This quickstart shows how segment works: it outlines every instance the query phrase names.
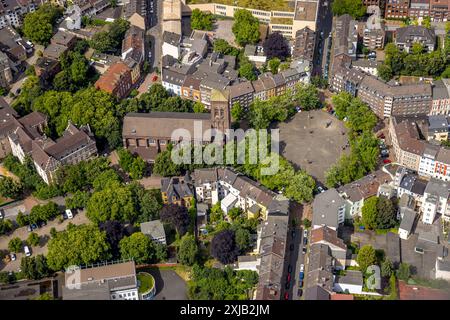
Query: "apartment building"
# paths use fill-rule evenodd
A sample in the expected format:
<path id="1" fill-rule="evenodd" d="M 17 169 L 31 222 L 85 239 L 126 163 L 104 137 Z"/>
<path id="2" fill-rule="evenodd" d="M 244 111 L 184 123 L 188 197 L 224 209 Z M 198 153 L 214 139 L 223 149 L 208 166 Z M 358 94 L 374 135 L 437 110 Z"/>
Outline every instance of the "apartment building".
<path id="1" fill-rule="evenodd" d="M 368 18 L 364 28 L 363 35 L 363 45 L 371 50 L 380 49 L 384 48 L 385 36 L 385 29 L 384 24 L 382 20 L 381 9 L 377 6 L 369 7 L 368 11 L 372 15 Z"/>
<path id="2" fill-rule="evenodd" d="M 444 116 L 450 115 L 450 79 L 441 79 L 436 81 L 435 81 L 432 87 L 432 104 L 431 109 L 429 114 L 432 115 L 446 115 Z"/>
<path id="3" fill-rule="evenodd" d="M 345 14 L 334 19 L 333 28 L 333 55 L 337 56 L 341 54 L 345 54 L 352 58 L 352 59 L 356 59 L 357 48 L 358 38 L 358 26 L 357 21 L 353 19 L 349 14 Z"/>
<path id="4" fill-rule="evenodd" d="M 433 224 L 437 214 L 441 214 L 443 218 L 447 217 L 448 220 L 447 210 L 448 202 L 450 194 L 450 184 L 446 182 L 433 178 L 428 182 L 424 192 L 424 200 L 421 207 L 422 215 L 422 222 L 425 224 Z"/>
<path id="5" fill-rule="evenodd" d="M 11 84 L 13 81 L 13 76 L 12 69 L 11 65 L 12 63 L 9 58 L 5 53 L 0 51 L 0 86 L 4 88 L 9 88 Z"/>
<path id="6" fill-rule="evenodd" d="M 428 16 L 430 16 L 430 2 L 435 0 L 410 0 L 409 15 L 410 18 L 422 18 Z"/>
<path id="7" fill-rule="evenodd" d="M 23 18 L 26 13 L 33 12 L 37 9 L 39 2 L 34 0 L 25 0 L 21 1 L 17 0 L 4 0 L 0 2 L 0 29 L 1 29 L 7 26 L 12 26 L 16 28 L 21 26 L 23 22 Z"/>
<path id="8" fill-rule="evenodd" d="M 386 0 L 386 4 L 385 15 L 386 18 L 401 19 L 407 18 L 409 13 L 409 4 L 410 0 Z"/>
<path id="9" fill-rule="evenodd" d="M 308 27 L 304 27 L 306 28 L 301 29 L 296 32 L 294 46 L 292 56 L 294 59 L 298 59 L 312 62 L 314 57 L 314 52 L 315 48 L 316 38 L 315 32 Z"/>
<path id="10" fill-rule="evenodd" d="M 141 78 L 141 70 L 144 62 L 146 58 L 145 53 L 145 37 L 144 30 L 138 27 L 131 25 L 129 29 L 126 32 L 124 38 L 122 42 L 122 53 L 121 58 L 124 63 L 131 69 L 131 81 L 133 85 L 137 83 Z"/>
<path id="11" fill-rule="evenodd" d="M 450 1 L 448 0 L 431 0 L 430 3 L 430 16 L 433 21 L 438 22 L 448 21 L 449 20 L 450 10 Z"/>
<path id="12" fill-rule="evenodd" d="M 409 53 L 412 47 L 415 43 L 421 44 L 427 52 L 433 52 L 436 44 L 436 37 L 435 33 L 433 29 L 429 29 L 422 26 L 409 25 L 405 27 L 397 29 L 396 34 L 395 43 L 398 48 L 403 51 Z"/>
<path id="13" fill-rule="evenodd" d="M 191 202 L 194 198 L 194 194 L 189 180 L 172 177 L 173 178 L 165 178 L 161 179 L 161 191 L 162 199 L 164 204 L 176 204 L 187 208 L 191 208 Z"/>
<path id="14" fill-rule="evenodd" d="M 342 92 L 349 92 L 353 97 L 357 96 L 359 87 L 365 77 L 365 73 L 361 71 L 357 68 L 350 68 L 338 63 L 335 60 L 336 64 L 334 66 L 331 78 L 330 79 L 330 90 L 337 93 Z"/>
<path id="15" fill-rule="evenodd" d="M 246 81 L 235 84 L 229 87 L 229 96 L 230 110 L 235 103 L 239 103 L 243 108 L 248 109 L 248 108 L 253 101 L 254 93 L 254 89 L 252 83 L 249 81 Z"/>
<path id="16" fill-rule="evenodd" d="M 131 90 L 132 86 L 132 78 L 131 73 L 132 69 L 129 68 L 124 62 L 120 61 L 110 66 L 102 76 L 96 81 L 95 86 L 97 89 L 105 91 L 115 96 L 120 99 L 126 98 Z"/>
<path id="17" fill-rule="evenodd" d="M 345 219 L 345 210 L 346 204 L 345 200 L 341 197 L 335 188 L 333 188 L 317 195 L 314 200 L 312 205 L 313 213 L 313 219 L 312 223 L 313 229 L 320 228 L 318 227 L 326 226 L 336 231 L 340 225 L 344 223 Z"/>

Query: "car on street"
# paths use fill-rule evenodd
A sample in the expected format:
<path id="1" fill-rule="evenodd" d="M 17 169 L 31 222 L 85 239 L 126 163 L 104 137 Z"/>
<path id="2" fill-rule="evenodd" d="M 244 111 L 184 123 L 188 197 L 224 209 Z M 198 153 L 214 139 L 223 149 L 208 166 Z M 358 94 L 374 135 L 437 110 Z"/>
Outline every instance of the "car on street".
<path id="1" fill-rule="evenodd" d="M 390 159 L 384 159 L 383 162 L 384 164 L 388 164 L 392 162 Z"/>
<path id="2" fill-rule="evenodd" d="M 307 249 L 306 246 L 303 246 L 302 250 L 303 254 L 306 254 L 307 253 Z"/>
<path id="3" fill-rule="evenodd" d="M 297 294 L 298 297 L 301 297 L 303 293 L 303 290 L 302 289 L 298 289 Z"/>
<path id="4" fill-rule="evenodd" d="M 304 272 L 302 271 L 300 271 L 299 275 L 299 279 L 302 280 L 304 279 Z"/>
<path id="5" fill-rule="evenodd" d="M 65 212 L 66 215 L 68 219 L 72 219 L 73 218 L 73 214 L 71 210 L 70 209 L 66 209 Z"/>
<path id="6" fill-rule="evenodd" d="M 303 233 L 303 237 L 306 238 L 308 237 L 308 230 L 305 229 Z"/>
<path id="7" fill-rule="evenodd" d="M 286 290 L 289 290 L 290 288 L 290 282 L 286 282 L 285 287 Z"/>
<path id="8" fill-rule="evenodd" d="M 16 259 L 16 255 L 13 253 L 11 253 L 10 256 L 11 261 L 15 261 Z"/>
<path id="9" fill-rule="evenodd" d="M 289 282 L 290 282 L 291 278 L 291 274 L 289 273 L 288 272 L 286 281 Z"/>
<path id="10" fill-rule="evenodd" d="M 4 214 L 4 213 L 3 209 L 0 209 L 0 219 L 3 219 L 5 215 Z"/>
<path id="11" fill-rule="evenodd" d="M 288 267 L 288 273 L 291 273 L 292 271 L 292 267 L 290 264 Z"/>
<path id="12" fill-rule="evenodd" d="M 304 264 L 301 264 L 300 267 L 300 272 L 303 272 L 304 270 Z"/>
<path id="13" fill-rule="evenodd" d="M 325 192 L 324 188 L 322 186 L 318 186 L 318 188 L 317 188 L 320 193 L 321 193 Z"/>
<path id="14" fill-rule="evenodd" d="M 303 287 L 304 283 L 302 279 L 301 278 L 298 282 L 298 287 L 301 288 Z"/>
<path id="15" fill-rule="evenodd" d="M 285 300 L 289 300 L 289 293 L 287 292 L 285 292 L 284 297 Z"/>
<path id="16" fill-rule="evenodd" d="M 294 249 L 294 244 L 291 244 L 290 247 L 290 251 L 293 251 Z"/>
<path id="17" fill-rule="evenodd" d="M 27 257 L 31 256 L 31 252 L 30 248 L 26 245 L 24 247 L 24 252 L 26 256 Z"/>
<path id="18" fill-rule="evenodd" d="M 385 149 L 382 149 L 381 152 L 380 151 L 382 157 L 388 157 L 389 155 L 389 151 Z"/>
<path id="19" fill-rule="evenodd" d="M 295 239 L 296 234 L 295 230 L 292 230 L 291 233 L 292 239 Z"/>
<path id="20" fill-rule="evenodd" d="M 307 237 L 304 237 L 303 240 L 303 245 L 306 246 L 308 241 Z"/>

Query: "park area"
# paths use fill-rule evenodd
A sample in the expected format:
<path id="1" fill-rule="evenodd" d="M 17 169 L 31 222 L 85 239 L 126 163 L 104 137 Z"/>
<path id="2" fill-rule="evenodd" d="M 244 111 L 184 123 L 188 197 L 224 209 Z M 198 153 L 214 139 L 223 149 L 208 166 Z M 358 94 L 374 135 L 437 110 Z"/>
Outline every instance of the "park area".
<path id="1" fill-rule="evenodd" d="M 342 154 L 351 152 L 348 142 L 347 130 L 342 122 L 333 116 L 326 112 L 321 110 L 314 110 L 312 111 L 304 111 L 296 114 L 290 121 L 277 124 L 280 131 L 280 154 L 296 166 L 305 170 L 319 182 L 325 184 L 325 173 L 331 166 L 335 164 Z"/>

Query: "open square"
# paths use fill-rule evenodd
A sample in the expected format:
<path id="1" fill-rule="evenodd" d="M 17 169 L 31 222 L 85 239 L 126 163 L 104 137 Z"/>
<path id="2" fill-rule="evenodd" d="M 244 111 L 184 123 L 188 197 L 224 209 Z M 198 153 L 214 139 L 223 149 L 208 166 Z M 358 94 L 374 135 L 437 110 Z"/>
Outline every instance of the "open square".
<path id="1" fill-rule="evenodd" d="M 342 122 L 333 116 L 321 110 L 316 110 L 312 111 L 303 111 L 297 114 L 289 121 L 278 125 L 280 132 L 280 154 L 296 166 L 305 170 L 319 182 L 323 184 L 325 181 L 325 172 L 345 153 L 351 152 L 348 142 L 347 130 Z"/>

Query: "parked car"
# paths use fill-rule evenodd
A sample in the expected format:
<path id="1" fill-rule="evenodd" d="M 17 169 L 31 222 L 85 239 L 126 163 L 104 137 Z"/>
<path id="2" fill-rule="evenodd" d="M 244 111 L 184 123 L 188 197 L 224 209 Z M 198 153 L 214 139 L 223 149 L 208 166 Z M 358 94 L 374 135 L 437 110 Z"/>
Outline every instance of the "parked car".
<path id="1" fill-rule="evenodd" d="M 299 280 L 298 283 L 298 287 L 301 288 L 302 288 L 304 284 L 303 280 Z"/>
<path id="2" fill-rule="evenodd" d="M 155 74 L 152 78 L 152 82 L 154 82 L 158 80 L 158 76 L 156 75 Z"/>
<path id="3" fill-rule="evenodd" d="M 292 239 L 295 239 L 296 234 L 295 230 L 292 230 L 291 233 Z"/>
<path id="4" fill-rule="evenodd" d="M 71 210 L 70 209 L 66 209 L 65 212 L 67 216 L 68 219 L 72 219 L 73 218 L 73 214 Z"/>
<path id="5" fill-rule="evenodd" d="M 392 162 L 390 159 L 384 159 L 383 162 L 384 164 L 388 164 Z"/>
<path id="6" fill-rule="evenodd" d="M 291 274 L 289 272 L 287 275 L 286 281 L 289 282 L 290 282 L 291 278 Z"/>
<path id="7" fill-rule="evenodd" d="M 292 267 L 290 264 L 288 267 L 288 273 L 291 273 L 292 271 Z"/>
<path id="8" fill-rule="evenodd" d="M 4 210 L 2 209 L 0 209 L 0 219 L 3 219 L 5 215 L 4 214 Z"/>
<path id="9" fill-rule="evenodd" d="M 16 256 L 15 253 L 10 253 L 10 259 L 11 261 L 15 261 L 16 260 Z"/>
<path id="10" fill-rule="evenodd" d="M 307 249 L 305 245 L 302 250 L 303 254 L 306 254 L 307 253 Z"/>
<path id="11" fill-rule="evenodd" d="M 31 252 L 30 248 L 26 245 L 24 247 L 24 252 L 26 256 L 27 257 L 31 256 Z"/>
<path id="12" fill-rule="evenodd" d="M 286 290 L 289 290 L 290 288 L 290 282 L 286 282 L 285 287 Z"/>
<path id="13" fill-rule="evenodd" d="M 31 231 L 32 231 L 38 228 L 37 224 L 31 224 L 30 228 L 31 226 Z"/>
<path id="14" fill-rule="evenodd" d="M 303 237 L 306 238 L 308 237 L 308 231 L 306 228 L 303 233 Z"/>
<path id="15" fill-rule="evenodd" d="M 300 267 L 300 272 L 303 272 L 304 270 L 304 264 L 301 264 Z"/>
<path id="16" fill-rule="evenodd" d="M 319 188 L 317 188 L 320 193 L 321 193 L 325 192 L 324 188 L 320 186 L 317 187 Z"/>
<path id="17" fill-rule="evenodd" d="M 389 155 L 389 151 L 385 149 L 382 149 L 381 152 L 381 156 L 384 157 L 388 157 Z"/>
<path id="18" fill-rule="evenodd" d="M 28 225 L 27 227 L 27 231 L 30 232 L 32 231 L 31 225 Z"/>
<path id="19" fill-rule="evenodd" d="M 284 297 L 285 300 L 289 300 L 289 293 L 287 292 L 285 292 Z"/>
<path id="20" fill-rule="evenodd" d="M 298 297 L 301 297 L 303 293 L 302 289 L 298 289 L 297 293 Z"/>
<path id="21" fill-rule="evenodd" d="M 303 240 L 303 245 L 306 246 L 308 241 L 307 237 L 304 237 Z"/>
<path id="22" fill-rule="evenodd" d="M 43 227 L 47 224 L 46 223 L 45 221 L 39 221 L 37 225 L 38 225 L 39 228 Z"/>
<path id="23" fill-rule="evenodd" d="M 294 244 L 291 244 L 290 247 L 290 251 L 293 251 L 294 249 Z"/>

